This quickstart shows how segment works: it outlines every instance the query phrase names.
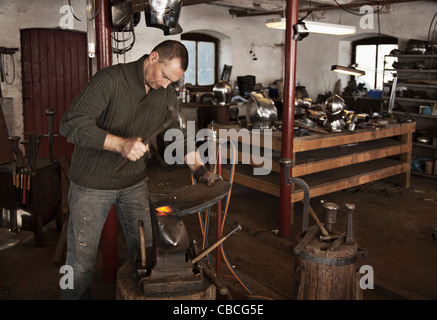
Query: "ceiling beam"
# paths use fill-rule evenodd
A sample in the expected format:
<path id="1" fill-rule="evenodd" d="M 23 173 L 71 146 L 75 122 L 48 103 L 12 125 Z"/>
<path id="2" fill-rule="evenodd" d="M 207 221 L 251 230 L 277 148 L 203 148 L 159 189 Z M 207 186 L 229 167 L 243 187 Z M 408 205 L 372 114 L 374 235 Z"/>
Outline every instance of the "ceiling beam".
<path id="1" fill-rule="evenodd" d="M 131 0 L 134 13 L 141 12 L 145 11 L 146 3 L 150 2 L 147 0 Z M 209 3 L 217 1 L 218 0 L 184 0 L 183 2 L 183 6 L 197 5 L 198 4 Z"/>

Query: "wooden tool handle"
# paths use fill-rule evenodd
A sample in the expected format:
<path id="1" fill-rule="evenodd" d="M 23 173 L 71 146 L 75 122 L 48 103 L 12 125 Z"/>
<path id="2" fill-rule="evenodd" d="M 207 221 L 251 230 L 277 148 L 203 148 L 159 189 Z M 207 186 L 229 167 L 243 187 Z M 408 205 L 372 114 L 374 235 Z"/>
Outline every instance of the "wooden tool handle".
<path id="1" fill-rule="evenodd" d="M 146 248 L 145 237 L 144 224 L 142 220 L 139 220 L 138 222 L 138 226 L 140 242 L 141 261 L 141 265 L 142 267 L 146 267 L 146 260 L 147 262 L 146 255 Z"/>
<path id="2" fill-rule="evenodd" d="M 147 145 L 152 140 L 159 134 L 161 133 L 170 126 L 173 121 L 174 120 L 170 118 L 165 121 L 161 126 L 154 130 L 151 134 L 147 139 L 143 139 L 142 142 Z M 114 170 L 115 172 L 119 172 L 120 171 L 128 164 L 130 160 L 125 158 L 120 161 L 117 164 Z"/>

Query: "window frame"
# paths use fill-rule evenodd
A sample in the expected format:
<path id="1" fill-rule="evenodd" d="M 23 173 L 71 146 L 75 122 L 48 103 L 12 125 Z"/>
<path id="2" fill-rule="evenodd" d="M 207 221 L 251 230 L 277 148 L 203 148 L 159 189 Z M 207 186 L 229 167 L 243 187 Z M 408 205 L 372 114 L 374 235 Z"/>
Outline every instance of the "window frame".
<path id="1" fill-rule="evenodd" d="M 389 44 L 394 45 L 398 45 L 398 38 L 390 36 L 377 36 L 375 37 L 370 37 L 358 40 L 353 41 L 351 44 L 352 46 L 351 65 L 354 65 L 356 62 L 356 47 L 360 45 L 376 45 L 375 65 L 377 68 L 378 59 L 377 61 L 378 57 L 379 45 Z M 377 72 L 375 72 L 375 76 L 373 84 L 374 89 L 377 83 Z M 351 76 L 350 79 L 353 80 L 355 76 Z"/>
<path id="2" fill-rule="evenodd" d="M 181 34 L 181 41 L 196 41 L 196 58 L 195 75 L 196 83 L 191 85 L 200 91 L 202 89 L 210 89 L 215 84 L 209 85 L 198 85 L 198 58 L 197 56 L 198 52 L 197 47 L 199 42 L 209 42 L 214 43 L 214 54 L 215 58 L 214 69 L 214 81 L 217 82 L 218 80 L 218 74 L 219 52 L 219 39 L 212 36 L 201 33 L 190 32 Z"/>

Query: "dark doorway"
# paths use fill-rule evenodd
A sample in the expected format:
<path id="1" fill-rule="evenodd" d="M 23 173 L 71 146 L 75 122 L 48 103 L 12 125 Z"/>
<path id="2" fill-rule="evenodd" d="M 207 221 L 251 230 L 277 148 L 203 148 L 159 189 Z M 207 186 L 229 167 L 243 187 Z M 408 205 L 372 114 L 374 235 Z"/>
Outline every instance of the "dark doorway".
<path id="1" fill-rule="evenodd" d="M 21 29 L 22 71 L 23 112 L 25 133 L 34 131 L 46 135 L 48 131 L 48 118 L 45 112 L 48 108 L 54 109 L 56 113 L 54 119 L 54 133 L 59 135 L 59 124 L 65 112 L 74 99 L 87 83 L 90 77 L 90 60 L 87 53 L 87 33 L 67 30 L 49 29 Z M 66 142 L 64 136 L 55 137 L 54 156 L 57 158 L 63 156 L 70 162 L 74 145 Z M 39 156 L 48 157 L 49 153 L 48 139 L 43 138 L 40 147 Z"/>

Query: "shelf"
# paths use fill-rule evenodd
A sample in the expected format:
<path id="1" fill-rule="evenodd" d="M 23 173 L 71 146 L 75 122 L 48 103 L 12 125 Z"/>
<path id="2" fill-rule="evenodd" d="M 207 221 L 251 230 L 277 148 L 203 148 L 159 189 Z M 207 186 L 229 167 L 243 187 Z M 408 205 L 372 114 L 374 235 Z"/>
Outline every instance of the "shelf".
<path id="1" fill-rule="evenodd" d="M 418 62 L 427 64 L 427 69 L 406 69 L 389 67 L 391 71 L 396 71 L 398 76 L 397 87 L 405 86 L 414 95 L 419 96 L 413 91 L 421 91 L 426 93 L 421 96 L 432 97 L 434 98 L 395 97 L 395 102 L 402 107 L 395 106 L 395 109 L 401 109 L 415 111 L 413 112 L 393 110 L 393 115 L 407 115 L 412 116 L 417 124 L 417 130 L 427 130 L 435 125 L 434 121 L 437 120 L 437 115 L 425 115 L 420 113 L 420 104 L 430 104 L 433 110 L 437 104 L 437 99 L 434 94 L 437 93 L 437 54 L 400 54 L 396 55 L 389 55 L 384 57 L 396 57 L 398 61 L 410 63 L 415 63 L 416 67 Z M 412 145 L 412 150 L 411 155 L 418 156 L 435 152 L 434 161 L 437 155 L 436 147 L 415 142 Z M 435 61 L 428 59 L 436 59 Z"/>
<path id="2" fill-rule="evenodd" d="M 395 100 L 398 101 L 414 102 L 421 103 L 419 102 L 433 103 L 437 103 L 437 99 L 430 99 L 414 98 L 396 97 Z M 389 99 L 391 98 L 387 96 L 383 96 L 382 99 Z"/>
<path id="3" fill-rule="evenodd" d="M 344 167 L 306 175 L 301 177 L 308 185 L 310 189 L 310 197 L 315 197 L 345 189 L 366 183 L 386 178 L 395 175 L 410 171 L 410 164 L 407 162 L 402 162 L 384 158 L 365 162 Z M 280 173 L 273 173 L 263 176 L 253 176 L 253 167 L 249 165 L 236 165 L 234 177 L 234 182 L 275 196 L 280 196 Z M 292 203 L 300 201 L 304 199 L 303 190 L 298 185 L 292 193 L 291 200 Z M 225 179 L 229 178 L 230 169 L 223 165 L 223 170 L 222 174 Z"/>
<path id="4" fill-rule="evenodd" d="M 412 144 L 413 146 L 422 147 L 433 149 L 436 149 L 437 151 L 437 147 L 432 145 L 426 144 L 425 143 L 413 142 Z"/>
<path id="5" fill-rule="evenodd" d="M 359 127 L 353 132 L 330 133 L 326 134 L 318 133 L 312 133 L 308 136 L 293 138 L 293 157 L 294 165 L 291 171 L 293 177 L 299 177 L 309 184 L 312 196 L 318 196 L 395 175 L 400 175 L 402 187 L 409 187 L 410 180 L 412 141 L 412 136 L 415 130 L 415 122 L 409 123 L 390 123 L 381 127 L 369 126 Z M 240 135 L 234 135 L 233 141 L 238 141 L 237 148 L 239 164 L 235 165 L 234 182 L 275 196 L 280 196 L 281 170 L 279 163 L 281 156 L 281 149 L 276 147 L 281 146 L 281 132 L 272 132 L 272 145 L 268 145 L 267 153 L 271 148 L 272 159 L 264 152 L 264 158 L 242 153 L 253 153 L 251 146 L 267 146 L 259 141 L 265 139 L 264 134 L 259 135 L 249 131 L 240 129 Z M 262 162 L 272 160 L 271 172 L 265 175 L 255 174 L 255 167 L 269 169 L 269 163 Z M 230 171 L 230 164 L 224 158 L 222 176 L 229 179 Z M 296 189 L 292 194 L 292 203 L 303 199 L 303 192 Z M 241 164 L 241 163 L 245 154 L 252 162 Z M 231 154 L 227 152 L 221 154 L 230 158 Z M 219 130 L 225 126 L 215 126 L 215 130 Z"/>
<path id="6" fill-rule="evenodd" d="M 437 115 L 425 115 L 416 113 L 412 113 L 403 111 L 399 111 L 393 110 L 392 113 L 395 114 L 401 115 L 408 114 L 414 117 L 428 118 L 433 119 L 437 119 Z"/>
<path id="7" fill-rule="evenodd" d="M 195 103 L 180 103 L 181 108 L 201 108 L 212 107 L 216 107 L 212 104 Z"/>
<path id="8" fill-rule="evenodd" d="M 398 68 L 396 69 L 385 69 L 385 71 L 394 72 L 408 72 L 412 74 L 413 75 L 417 73 L 437 73 L 437 69 L 406 69 Z"/>
<path id="9" fill-rule="evenodd" d="M 433 175 L 420 172 L 416 171 L 411 171 L 412 174 L 416 175 L 430 178 L 437 179 L 437 175 Z"/>
<path id="10" fill-rule="evenodd" d="M 312 150 L 296 153 L 295 162 L 295 166 L 293 169 L 293 177 L 297 177 L 322 171 L 333 169 L 376 159 L 397 155 L 411 151 L 411 145 L 392 138 L 373 140 L 321 149 Z M 272 151 L 272 171 L 279 173 L 281 169 L 278 161 L 281 156 L 279 151 Z M 251 166 L 261 167 L 264 165 L 262 157 L 256 157 L 252 156 Z M 238 162 L 242 163 L 244 154 L 241 150 L 251 150 L 247 147 L 240 144 L 238 147 Z M 229 160 L 231 156 L 228 151 L 227 156 Z"/>
<path id="11" fill-rule="evenodd" d="M 437 54 L 402 54 L 398 55 L 386 55 L 386 57 L 406 58 L 437 58 Z"/>
<path id="12" fill-rule="evenodd" d="M 422 88 L 433 89 L 437 89 L 437 85 L 433 84 L 419 83 L 402 83 L 398 82 L 397 85 L 398 87 L 403 86 L 405 86 L 411 88 Z M 384 83 L 384 86 L 390 87 L 391 89 L 392 85 L 393 84 L 388 83 Z M 424 81 L 426 81 L 425 79 Z"/>

